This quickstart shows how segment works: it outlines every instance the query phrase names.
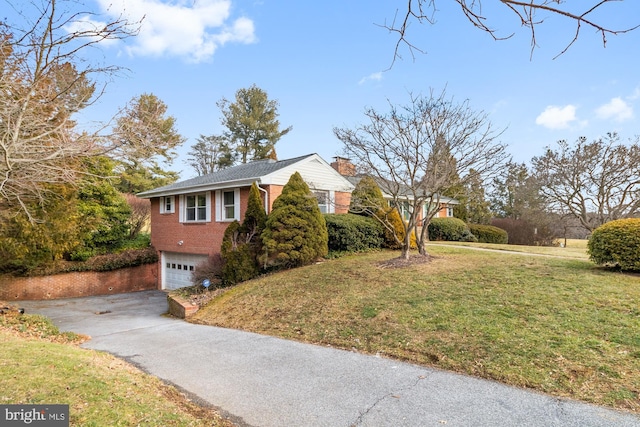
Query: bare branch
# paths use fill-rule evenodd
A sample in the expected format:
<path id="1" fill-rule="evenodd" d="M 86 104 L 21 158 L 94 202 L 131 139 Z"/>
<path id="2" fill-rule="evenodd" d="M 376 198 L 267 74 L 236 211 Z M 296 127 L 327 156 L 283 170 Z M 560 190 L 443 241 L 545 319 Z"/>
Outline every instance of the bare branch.
<path id="1" fill-rule="evenodd" d="M 548 148 L 545 154 L 532 160 L 536 175 L 542 185 L 542 191 L 558 212 L 569 212 L 587 229 L 591 231 L 604 223 L 612 220 L 636 216 L 640 213 L 640 146 L 636 142 L 627 146 L 619 143 L 619 136 L 613 132 L 605 138 L 588 143 L 585 138 L 581 138 L 572 146 L 565 141 L 559 141 L 555 150 Z"/>
<path id="2" fill-rule="evenodd" d="M 531 56 L 537 46 L 536 39 L 536 29 L 543 23 L 544 19 L 536 19 L 537 12 L 546 12 L 552 15 L 557 15 L 575 23 L 576 27 L 575 35 L 556 57 L 561 56 L 577 41 L 583 24 L 597 31 L 602 36 L 603 46 L 606 46 L 607 35 L 617 35 L 627 33 L 638 28 L 640 24 L 626 28 L 615 29 L 607 27 L 605 23 L 602 23 L 590 18 L 594 12 L 609 3 L 621 2 L 625 0 L 601 0 L 589 2 L 582 13 L 569 12 L 564 0 L 494 0 L 499 2 L 516 16 L 522 26 L 528 28 L 531 34 Z M 401 59 L 400 46 L 406 46 L 414 58 L 414 51 L 424 53 L 409 37 L 409 29 L 412 22 L 432 24 L 436 22 L 435 17 L 438 11 L 435 0 L 408 0 L 406 9 L 401 12 L 397 11 L 391 24 L 380 25 L 398 36 L 391 66 L 395 63 L 396 59 Z M 495 30 L 489 26 L 487 17 L 482 13 L 483 0 L 454 0 L 460 7 L 462 13 L 473 26 L 482 31 L 489 34 L 494 40 L 504 40 L 512 37 L 514 33 L 504 36 L 499 36 Z"/>
<path id="3" fill-rule="evenodd" d="M 381 190 L 395 207 L 402 207 L 408 215 L 404 218 L 405 238 L 403 245 L 403 255 L 408 256 L 411 232 L 418 227 L 426 227 L 433 216 L 439 211 L 442 194 L 454 184 L 481 176 L 488 177 L 497 172 L 506 157 L 505 146 L 496 141 L 502 132 L 496 132 L 488 121 L 486 114 L 473 112 L 466 101 L 458 104 L 447 98 L 445 92 L 436 95 L 432 90 L 429 97 L 411 95 L 409 104 L 398 108 L 390 103 L 390 112 L 380 113 L 370 108 L 365 111 L 368 122 L 353 129 L 334 128 L 334 135 L 344 143 L 344 155 L 352 160 L 358 170 L 374 179 Z M 422 239 L 418 239 L 420 253 L 425 253 Z"/>
<path id="4" fill-rule="evenodd" d="M 82 55 L 88 48 L 99 48 L 102 41 L 109 39 L 122 39 L 136 34 L 139 23 L 130 23 L 120 19 L 98 26 L 87 26 L 87 17 L 94 14 L 65 10 L 65 5 L 70 4 L 75 7 L 78 3 L 61 0 L 51 0 L 46 2 L 26 4 L 35 11 L 35 21 L 30 18 L 31 14 L 12 7 L 18 17 L 11 22 L 0 23 L 0 206 L 5 213 L 25 212 L 30 220 L 35 220 L 29 206 L 43 203 L 55 185 L 75 182 L 79 174 L 83 174 L 82 158 L 103 154 L 105 149 L 104 140 L 98 135 L 102 128 L 90 132 L 78 130 L 74 115 L 97 100 L 103 92 L 105 83 L 97 91 L 95 78 L 107 77 L 117 71 L 118 67 L 90 64 Z"/>

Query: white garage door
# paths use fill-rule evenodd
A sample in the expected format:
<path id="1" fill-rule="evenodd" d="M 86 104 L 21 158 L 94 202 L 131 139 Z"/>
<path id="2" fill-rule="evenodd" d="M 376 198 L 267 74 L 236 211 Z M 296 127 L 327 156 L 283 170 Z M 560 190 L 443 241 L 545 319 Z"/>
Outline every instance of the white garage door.
<path id="1" fill-rule="evenodd" d="M 207 255 L 193 254 L 187 254 L 168 252 L 162 252 L 162 288 L 170 290 L 193 285 L 191 277 L 196 265 L 208 259 Z"/>

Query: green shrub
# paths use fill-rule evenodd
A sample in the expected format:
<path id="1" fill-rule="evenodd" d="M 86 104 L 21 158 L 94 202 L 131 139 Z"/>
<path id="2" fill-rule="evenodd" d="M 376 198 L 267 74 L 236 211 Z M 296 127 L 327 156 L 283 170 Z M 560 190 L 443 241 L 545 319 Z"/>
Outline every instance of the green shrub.
<path id="1" fill-rule="evenodd" d="M 117 246 L 116 252 L 119 252 L 130 249 L 141 249 L 148 248 L 151 243 L 151 237 L 149 233 L 139 233 L 134 237 L 123 241 Z"/>
<path id="2" fill-rule="evenodd" d="M 223 284 L 226 286 L 246 281 L 258 276 L 259 270 L 250 245 L 246 241 L 246 235 L 242 231 L 242 227 L 238 221 L 234 221 L 226 228 L 223 238 L 221 249 L 221 256 L 223 263 L 221 275 Z"/>
<path id="3" fill-rule="evenodd" d="M 82 262 L 74 261 L 76 262 L 60 260 L 53 263 L 33 269 L 22 275 L 35 276 L 41 276 L 72 272 L 95 271 L 110 271 L 124 268 L 135 267 L 140 265 L 151 264 L 158 262 L 158 258 L 157 251 L 152 247 L 141 249 L 131 249 L 116 253 L 94 256 Z"/>
<path id="4" fill-rule="evenodd" d="M 614 267 L 618 267 L 622 270 L 629 271 L 640 271 L 640 218 L 616 220 L 606 223 L 594 230 L 588 242 L 588 252 L 592 261 L 600 265 Z"/>
<path id="5" fill-rule="evenodd" d="M 267 218 L 264 231 L 262 233 L 263 252 L 260 257 L 266 268 L 291 268 L 313 263 L 316 259 L 326 256 L 328 252 L 328 234 L 325 220 L 318 206 L 317 200 L 313 195 L 299 173 L 295 172 L 291 177 L 279 197 L 274 200 L 272 210 Z"/>
<path id="6" fill-rule="evenodd" d="M 382 225 L 375 219 L 359 215 L 349 214 L 325 214 L 324 217 L 327 225 L 328 237 L 328 246 L 330 251 L 355 252 L 381 248 L 384 242 L 384 234 Z"/>
<path id="7" fill-rule="evenodd" d="M 127 250 L 117 253 L 97 256 L 90 259 L 85 262 L 85 269 L 91 271 L 110 271 L 123 268 L 139 266 L 139 265 L 156 263 L 158 259 L 157 253 L 154 247 L 150 247 L 145 249 L 135 249 Z"/>
<path id="8" fill-rule="evenodd" d="M 478 242 L 485 243 L 504 244 L 508 244 L 508 235 L 507 231 L 497 227 L 488 225 L 478 224 L 469 224 L 468 226 L 471 233 L 476 237 Z"/>
<path id="9" fill-rule="evenodd" d="M 385 218 L 387 226 L 383 226 L 384 232 L 384 247 L 391 249 L 398 249 L 402 248 L 402 243 L 405 239 L 406 233 L 402 218 L 399 212 L 396 208 L 386 208 L 386 214 L 381 210 L 377 213 L 378 218 Z"/>
<path id="10" fill-rule="evenodd" d="M 473 239 L 465 222 L 457 218 L 434 218 L 429 222 L 428 230 L 429 240 L 434 241 L 472 241 Z"/>

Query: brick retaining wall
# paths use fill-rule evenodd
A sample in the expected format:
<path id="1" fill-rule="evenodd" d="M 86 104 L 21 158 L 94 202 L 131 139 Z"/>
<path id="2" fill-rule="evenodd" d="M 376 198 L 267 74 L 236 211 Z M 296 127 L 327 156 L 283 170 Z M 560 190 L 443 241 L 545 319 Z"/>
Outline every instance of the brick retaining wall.
<path id="1" fill-rule="evenodd" d="M 19 300 L 42 300 L 122 293 L 154 289 L 158 289 L 157 263 L 106 272 L 78 272 L 38 277 L 20 277 L 0 276 L 0 299 L 8 302 Z"/>

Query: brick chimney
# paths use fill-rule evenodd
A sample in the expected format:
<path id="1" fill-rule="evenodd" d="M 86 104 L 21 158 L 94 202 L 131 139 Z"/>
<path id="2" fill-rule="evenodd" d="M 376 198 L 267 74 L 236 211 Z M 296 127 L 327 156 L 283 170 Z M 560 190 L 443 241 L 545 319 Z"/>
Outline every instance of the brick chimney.
<path id="1" fill-rule="evenodd" d="M 336 156 L 334 158 L 334 162 L 331 163 L 331 167 L 335 169 L 339 173 L 344 176 L 356 176 L 356 169 L 350 159 Z"/>

